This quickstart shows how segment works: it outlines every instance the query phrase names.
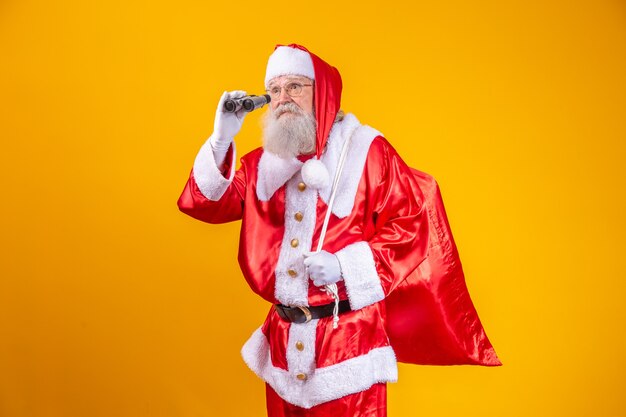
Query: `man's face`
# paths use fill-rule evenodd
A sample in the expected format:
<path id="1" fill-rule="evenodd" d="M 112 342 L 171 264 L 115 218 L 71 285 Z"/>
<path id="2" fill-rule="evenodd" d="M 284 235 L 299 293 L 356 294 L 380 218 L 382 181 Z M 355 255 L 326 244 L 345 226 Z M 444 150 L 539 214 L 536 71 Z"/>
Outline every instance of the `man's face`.
<path id="1" fill-rule="evenodd" d="M 313 81 L 305 77 L 292 75 L 276 77 L 268 83 L 268 90 L 272 98 L 269 111 L 264 114 L 263 121 L 263 141 L 264 149 L 283 158 L 289 158 L 314 153 L 316 148 L 316 123 L 313 104 Z M 291 97 L 288 92 L 292 93 Z"/>
<path id="2" fill-rule="evenodd" d="M 273 89 L 280 88 L 280 93 L 278 97 L 272 97 L 270 104 L 271 111 L 273 111 L 280 106 L 286 103 L 293 103 L 297 106 L 304 112 L 310 114 L 314 113 L 313 107 L 314 105 L 314 93 L 313 80 L 302 76 L 284 75 L 271 79 L 268 86 L 268 92 Z M 301 85 L 301 93 L 297 96 L 293 97 L 288 94 L 286 87 L 292 83 L 296 83 Z M 279 116 L 281 118 L 291 116 L 292 112 L 287 111 Z"/>

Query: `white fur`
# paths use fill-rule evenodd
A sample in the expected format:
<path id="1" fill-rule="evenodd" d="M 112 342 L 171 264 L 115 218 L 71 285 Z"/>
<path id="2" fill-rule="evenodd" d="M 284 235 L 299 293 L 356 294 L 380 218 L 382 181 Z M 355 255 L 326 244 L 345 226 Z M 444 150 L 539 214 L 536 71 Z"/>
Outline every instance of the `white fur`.
<path id="1" fill-rule="evenodd" d="M 290 403 L 308 409 L 316 405 L 348 395 L 366 390 L 376 383 L 389 382 L 396 382 L 398 377 L 397 364 L 395 354 L 391 346 L 382 347 L 373 349 L 366 354 L 326 367 L 318 368 L 304 381 L 299 381 L 296 377 L 297 372 L 283 370 L 274 366 L 271 362 L 269 344 L 259 327 L 243 347 L 241 352 L 245 362 L 258 376 L 271 385 L 274 390 L 284 399 Z"/>
<path id="2" fill-rule="evenodd" d="M 339 261 L 348 297 L 352 310 L 357 310 L 379 301 L 383 299 L 385 295 L 378 275 L 370 246 L 367 242 L 362 241 L 351 244 L 347 246 L 335 253 Z"/>
<path id="3" fill-rule="evenodd" d="M 298 185 L 302 180 L 299 172 L 286 184 L 285 197 L 285 230 L 275 273 L 276 278 L 275 289 L 275 296 L 282 304 L 291 305 L 308 305 L 308 290 L 309 280 L 303 262 L 303 253 L 311 250 L 312 241 L 316 220 L 317 191 L 308 187 L 303 191 L 298 190 Z M 304 215 L 301 222 L 295 221 L 294 214 L 299 211 Z M 289 268 L 298 272 L 298 277 L 291 277 L 288 273 Z M 294 238 L 299 240 L 299 245 L 295 248 L 291 247 L 291 242 Z"/>
<path id="4" fill-rule="evenodd" d="M 210 137 L 203 145 L 196 156 L 193 168 L 193 175 L 199 189 L 206 198 L 213 201 L 218 201 L 231 183 L 235 174 L 235 165 L 236 153 L 235 142 L 232 143 L 233 149 L 230 167 L 229 179 L 225 178 L 219 170 L 215 161 L 213 150 L 210 143 Z"/>
<path id="5" fill-rule="evenodd" d="M 303 180 L 308 186 L 318 190 L 322 189 L 328 186 L 330 182 L 329 178 L 329 174 L 327 169 L 325 165 L 319 160 L 312 158 L 305 162 L 301 170 L 302 174 Z"/>
<path id="6" fill-rule="evenodd" d="M 326 152 L 322 155 L 321 160 L 327 168 L 331 179 L 334 178 L 343 145 L 346 140 L 352 136 L 343 171 L 339 183 L 332 211 L 338 218 L 344 218 L 350 214 L 352 210 L 370 146 L 375 137 L 383 134 L 368 126 L 362 125 L 353 114 L 347 114 L 342 121 L 334 124 L 329 135 Z M 328 203 L 331 192 L 332 183 L 319 192 L 323 202 Z"/>
<path id="7" fill-rule="evenodd" d="M 315 360 L 316 328 L 319 320 L 313 320 L 307 323 L 299 324 L 293 323 L 290 325 L 288 343 L 286 351 L 286 355 L 289 373 L 294 377 L 299 373 L 304 373 L 308 376 L 312 375 L 315 371 L 316 367 Z M 304 350 L 300 351 L 296 348 L 296 342 L 302 342 L 304 346 Z M 296 378 L 297 383 L 303 384 L 307 381 L 301 381 Z"/>
<path id="8" fill-rule="evenodd" d="M 344 218 L 350 214 L 352 210 L 370 146 L 375 137 L 383 134 L 368 126 L 362 125 L 353 114 L 346 114 L 343 120 L 334 124 L 330 132 L 326 150 L 320 160 L 325 165 L 329 175 L 329 184 L 318 192 L 324 202 L 328 203 L 331 191 L 332 181 L 334 177 L 343 144 L 354 132 L 333 206 L 332 211 L 338 218 Z M 302 163 L 296 158 L 286 161 L 264 150 L 259 164 L 257 186 L 257 195 L 261 201 L 268 201 L 279 188 L 292 177 L 295 172 L 302 167 Z"/>
<path id="9" fill-rule="evenodd" d="M 286 75 L 295 75 L 304 76 L 314 80 L 315 76 L 314 68 L 311 56 L 306 52 L 300 49 L 286 46 L 282 46 L 275 49 L 270 57 L 266 68 L 265 87 L 268 88 L 269 81 L 277 76 Z"/>
<path id="10" fill-rule="evenodd" d="M 264 201 L 268 201 L 277 190 L 285 184 L 295 173 L 301 169 L 303 163 L 296 158 L 285 159 L 267 151 L 263 151 L 258 166 L 258 177 L 256 189 L 256 193 L 259 200 Z"/>

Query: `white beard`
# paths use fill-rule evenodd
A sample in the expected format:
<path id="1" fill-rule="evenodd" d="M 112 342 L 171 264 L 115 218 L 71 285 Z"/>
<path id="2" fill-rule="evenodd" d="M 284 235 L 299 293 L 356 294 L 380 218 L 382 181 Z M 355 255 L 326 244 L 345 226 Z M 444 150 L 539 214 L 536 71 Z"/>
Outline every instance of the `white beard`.
<path id="1" fill-rule="evenodd" d="M 313 153 L 316 147 L 316 121 L 314 116 L 305 112 L 293 103 L 285 103 L 274 110 L 270 110 L 265 113 L 262 120 L 263 126 L 263 146 L 265 150 L 286 159 Z M 286 112 L 283 116 L 280 115 Z"/>

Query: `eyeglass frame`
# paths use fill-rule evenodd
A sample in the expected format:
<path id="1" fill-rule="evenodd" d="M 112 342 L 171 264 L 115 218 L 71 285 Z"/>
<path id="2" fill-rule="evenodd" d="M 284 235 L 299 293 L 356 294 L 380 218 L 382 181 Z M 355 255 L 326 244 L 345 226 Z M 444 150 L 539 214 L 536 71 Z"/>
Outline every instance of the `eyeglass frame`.
<path id="1" fill-rule="evenodd" d="M 267 94 L 269 94 L 272 99 L 276 99 L 280 97 L 281 94 L 283 89 L 284 89 L 289 97 L 300 97 L 302 93 L 302 87 L 311 86 L 313 86 L 313 84 L 303 84 L 297 81 L 289 81 L 284 85 L 278 86 L 276 85 L 270 88 L 265 90 Z M 291 84 L 295 84 L 300 86 L 300 93 L 296 95 L 295 96 L 290 94 L 286 87 L 290 85 Z M 271 92 L 271 90 L 276 87 L 277 87 L 281 88 L 280 89 L 275 97 Z"/>

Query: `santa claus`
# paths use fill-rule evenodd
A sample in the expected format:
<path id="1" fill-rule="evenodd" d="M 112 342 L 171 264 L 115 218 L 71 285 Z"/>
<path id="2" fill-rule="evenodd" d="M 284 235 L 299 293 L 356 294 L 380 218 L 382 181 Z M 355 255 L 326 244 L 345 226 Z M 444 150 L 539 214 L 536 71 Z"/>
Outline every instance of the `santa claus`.
<path id="1" fill-rule="evenodd" d="M 397 381 L 397 360 L 420 363 L 499 365 L 471 304 L 436 184 L 432 177 L 408 167 L 381 133 L 339 110 L 342 86 L 340 72 L 300 45 L 277 46 L 266 64 L 265 86 L 272 101 L 264 117 L 263 146 L 241 157 L 241 168 L 235 168 L 236 151 L 233 139 L 239 131 L 246 113 L 242 110 L 232 113 L 222 111 L 225 100 L 246 96 L 244 91 L 225 92 L 218 103 L 213 133 L 200 150 L 178 204 L 182 212 L 210 224 L 242 220 L 239 253 L 240 268 L 251 289 L 272 304 L 264 323 L 252 335 L 242 348 L 243 361 L 266 383 L 268 416 L 386 416 L 386 383 Z M 454 297 L 445 297 L 446 291 L 454 291 Z"/>

